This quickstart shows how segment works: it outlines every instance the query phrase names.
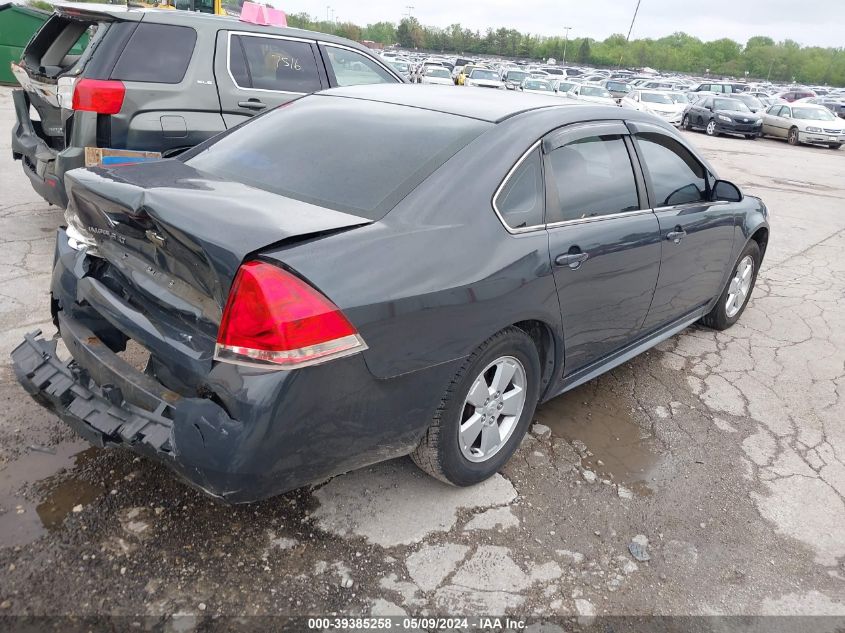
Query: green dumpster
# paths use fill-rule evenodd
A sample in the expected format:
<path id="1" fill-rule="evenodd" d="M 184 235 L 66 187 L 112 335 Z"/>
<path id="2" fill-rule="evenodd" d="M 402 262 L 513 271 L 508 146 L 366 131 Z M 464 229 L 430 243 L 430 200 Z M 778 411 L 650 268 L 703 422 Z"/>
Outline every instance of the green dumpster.
<path id="1" fill-rule="evenodd" d="M 10 69 L 10 62 L 18 62 L 26 45 L 35 33 L 50 17 L 50 13 L 11 3 L 0 4 L 0 84 L 18 84 Z"/>

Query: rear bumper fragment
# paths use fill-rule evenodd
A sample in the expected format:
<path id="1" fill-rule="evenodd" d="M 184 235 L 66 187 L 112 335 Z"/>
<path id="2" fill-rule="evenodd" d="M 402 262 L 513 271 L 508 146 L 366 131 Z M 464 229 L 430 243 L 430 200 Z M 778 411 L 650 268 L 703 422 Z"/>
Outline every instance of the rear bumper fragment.
<path id="1" fill-rule="evenodd" d="M 65 362 L 56 355 L 57 341 L 42 338 L 39 331 L 28 334 L 11 355 L 16 378 L 38 403 L 53 411 L 82 437 L 96 446 L 120 446 L 160 461 L 178 473 L 190 483 L 212 495 L 234 501 L 250 501 L 253 494 L 263 492 L 255 475 L 228 471 L 219 456 L 226 450 L 219 439 L 206 432 L 208 428 L 222 429 L 226 441 L 237 441 L 239 424 L 231 419 L 219 405 L 207 399 L 183 397 L 167 389 L 153 378 L 137 370 L 112 351 L 89 330 L 78 322 L 65 318 L 59 313 L 61 336 L 74 358 Z"/>

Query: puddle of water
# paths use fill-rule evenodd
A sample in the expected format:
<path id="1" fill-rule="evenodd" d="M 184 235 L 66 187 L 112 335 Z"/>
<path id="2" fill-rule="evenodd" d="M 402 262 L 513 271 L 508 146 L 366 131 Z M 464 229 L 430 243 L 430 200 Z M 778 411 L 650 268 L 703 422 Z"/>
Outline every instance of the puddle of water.
<path id="1" fill-rule="evenodd" d="M 536 417 L 539 422 L 551 428 L 553 434 L 573 443 L 582 442 L 588 452 L 581 455 L 582 466 L 597 473 L 600 477 L 610 479 L 629 488 L 638 495 L 645 496 L 652 493 L 649 483 L 660 459 L 659 448 L 654 439 L 645 435 L 643 431 L 635 422 L 630 407 L 605 389 L 599 390 L 596 385 L 588 384 L 560 396 L 538 407 Z"/>
<path id="2" fill-rule="evenodd" d="M 44 534 L 46 530 L 58 528 L 75 505 L 89 503 L 104 493 L 103 487 L 79 477 L 73 476 L 72 471 L 80 468 L 97 453 L 97 449 L 83 441 L 79 440 L 60 444 L 46 452 L 39 450 L 32 450 L 15 461 L 8 463 L 0 473 L 0 547 L 12 547 L 26 544 L 35 540 Z"/>

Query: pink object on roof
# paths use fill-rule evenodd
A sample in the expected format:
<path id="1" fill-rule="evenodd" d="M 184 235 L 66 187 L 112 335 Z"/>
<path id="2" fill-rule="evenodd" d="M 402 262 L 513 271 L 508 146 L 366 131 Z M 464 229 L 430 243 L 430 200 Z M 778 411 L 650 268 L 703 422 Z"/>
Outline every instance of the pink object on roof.
<path id="1" fill-rule="evenodd" d="M 255 24 L 268 26 L 287 27 L 286 15 L 283 11 L 257 3 L 245 1 L 241 9 L 240 20 L 246 22 Z"/>

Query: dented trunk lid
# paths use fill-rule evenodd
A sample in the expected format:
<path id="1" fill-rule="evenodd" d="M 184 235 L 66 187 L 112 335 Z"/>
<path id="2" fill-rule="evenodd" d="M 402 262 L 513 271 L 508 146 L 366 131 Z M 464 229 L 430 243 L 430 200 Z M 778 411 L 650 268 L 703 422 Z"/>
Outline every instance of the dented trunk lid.
<path id="1" fill-rule="evenodd" d="M 89 303 L 117 328 L 152 351 L 177 351 L 186 356 L 182 365 L 210 365 L 217 331 L 232 281 L 241 263 L 263 249 L 371 223 L 368 219 L 287 198 L 239 183 L 209 177 L 174 158 L 153 163 L 71 171 L 65 177 L 69 198 L 67 217 L 93 238 L 98 257 L 90 257 L 89 271 L 80 288 L 81 299 Z"/>

